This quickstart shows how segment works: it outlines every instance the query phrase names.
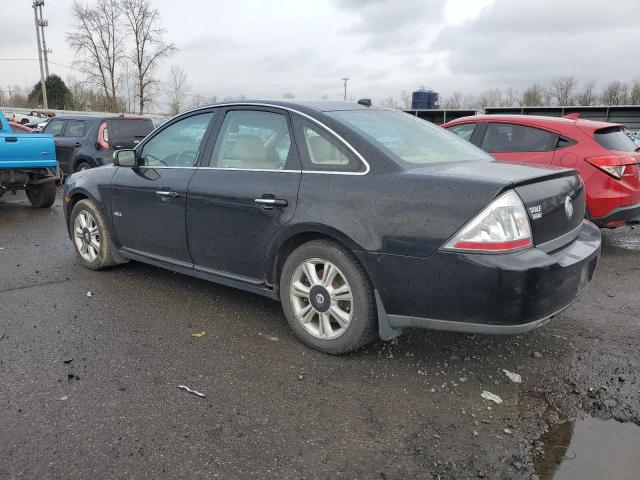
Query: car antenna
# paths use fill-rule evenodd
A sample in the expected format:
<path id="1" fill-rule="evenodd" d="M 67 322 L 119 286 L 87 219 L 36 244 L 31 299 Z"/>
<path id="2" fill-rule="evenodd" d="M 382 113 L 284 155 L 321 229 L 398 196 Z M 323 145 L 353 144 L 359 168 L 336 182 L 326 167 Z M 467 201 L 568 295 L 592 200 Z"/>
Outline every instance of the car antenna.
<path id="1" fill-rule="evenodd" d="M 371 107 L 372 103 L 371 99 L 360 99 L 356 102 L 359 104 L 367 107 Z"/>

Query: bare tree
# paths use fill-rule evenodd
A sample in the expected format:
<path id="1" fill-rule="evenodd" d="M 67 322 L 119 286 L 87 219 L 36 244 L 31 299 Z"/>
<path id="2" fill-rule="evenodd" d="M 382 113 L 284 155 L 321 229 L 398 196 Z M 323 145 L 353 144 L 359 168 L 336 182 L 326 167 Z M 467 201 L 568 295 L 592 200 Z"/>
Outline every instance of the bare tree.
<path id="1" fill-rule="evenodd" d="M 607 105 L 620 105 L 628 103 L 628 87 L 621 82 L 617 81 L 613 81 L 608 84 L 603 90 L 600 98 L 602 104 Z"/>
<path id="2" fill-rule="evenodd" d="M 400 109 L 401 105 L 392 97 L 389 97 L 381 101 L 381 106 L 394 109 Z"/>
<path id="3" fill-rule="evenodd" d="M 592 105 L 596 102 L 595 87 L 595 81 L 589 81 L 578 92 L 575 97 L 575 101 L 578 105 L 587 106 Z"/>
<path id="4" fill-rule="evenodd" d="M 169 77 L 166 83 L 165 89 L 168 97 L 169 97 L 169 109 L 171 114 L 174 115 L 179 114 L 186 104 L 184 97 L 188 94 L 189 89 L 189 85 L 187 80 L 187 76 L 183 68 L 177 65 L 173 65 L 170 70 Z"/>
<path id="5" fill-rule="evenodd" d="M 454 92 L 452 95 L 446 98 L 443 104 L 443 109 L 458 109 L 462 108 L 463 102 L 463 96 L 461 92 Z"/>
<path id="6" fill-rule="evenodd" d="M 574 102 L 573 96 L 578 83 L 574 76 L 565 76 L 552 79 L 550 88 L 550 92 L 557 105 L 564 106 L 573 104 Z"/>
<path id="7" fill-rule="evenodd" d="M 136 96 L 140 115 L 144 113 L 145 106 L 150 100 L 151 90 L 158 85 L 159 81 L 155 74 L 159 62 L 173 53 L 176 49 L 175 45 L 164 41 L 164 36 L 166 32 L 162 27 L 160 13 L 152 7 L 150 0 L 120 0 L 119 7 L 126 20 L 126 23 L 134 42 L 134 48 L 128 57 L 135 67 L 134 74 L 137 86 Z"/>
<path id="8" fill-rule="evenodd" d="M 404 110 L 408 110 L 411 108 L 412 104 L 412 99 L 411 92 L 410 94 L 407 90 L 403 90 L 400 94 L 402 109 Z"/>
<path id="9" fill-rule="evenodd" d="M 517 95 L 512 88 L 513 87 L 508 87 L 505 91 L 500 98 L 500 107 L 510 107 L 514 106 L 517 100 Z"/>
<path id="10" fill-rule="evenodd" d="M 629 103 L 633 105 L 639 105 L 640 103 L 640 80 L 636 79 L 631 82 L 629 90 Z"/>
<path id="11" fill-rule="evenodd" d="M 293 93 L 289 92 L 285 92 L 282 96 L 283 99 L 295 99 L 295 95 Z"/>
<path id="12" fill-rule="evenodd" d="M 490 89 L 492 90 L 487 90 L 481 93 L 475 105 L 475 107 L 479 109 L 483 109 L 487 107 L 492 107 L 500 105 L 502 96 L 502 92 L 498 89 Z"/>
<path id="13" fill-rule="evenodd" d="M 108 103 L 106 108 L 111 111 L 118 111 L 119 104 L 117 96 L 118 84 L 118 71 L 124 58 L 125 36 L 122 31 L 119 6 L 115 0 L 98 0 L 94 6 L 83 4 L 76 0 L 72 5 L 72 15 L 75 21 L 74 31 L 67 34 L 67 40 L 74 51 L 82 57 L 73 63 L 87 75 L 87 79 L 94 79 L 103 91 Z"/>
<path id="14" fill-rule="evenodd" d="M 543 104 L 543 98 L 544 94 L 543 89 L 539 84 L 535 83 L 523 91 L 521 102 L 520 102 L 522 106 L 539 106 Z"/>
<path id="15" fill-rule="evenodd" d="M 218 99 L 216 95 L 206 96 L 199 94 L 197 94 L 192 97 L 191 105 L 190 103 L 190 108 L 196 108 L 202 106 L 210 105 L 216 103 Z"/>

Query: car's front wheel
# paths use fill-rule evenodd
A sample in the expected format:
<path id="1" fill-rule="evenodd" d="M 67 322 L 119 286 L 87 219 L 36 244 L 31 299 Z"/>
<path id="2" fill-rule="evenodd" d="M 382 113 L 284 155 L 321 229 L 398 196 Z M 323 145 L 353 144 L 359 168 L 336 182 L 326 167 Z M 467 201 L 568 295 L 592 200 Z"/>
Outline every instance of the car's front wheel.
<path id="1" fill-rule="evenodd" d="M 112 245 L 107 225 L 101 212 L 91 200 L 85 199 L 78 202 L 74 207 L 71 214 L 70 224 L 71 234 L 76 252 L 83 265 L 89 269 L 98 270 L 115 264 L 112 254 Z"/>
<path id="2" fill-rule="evenodd" d="M 351 254 L 336 244 L 325 240 L 316 240 L 298 247 L 286 260 L 283 267 L 280 282 L 280 297 L 287 320 L 297 336 L 306 344 L 317 350 L 331 354 L 342 354 L 358 349 L 376 337 L 376 312 L 373 292 L 365 271 Z"/>

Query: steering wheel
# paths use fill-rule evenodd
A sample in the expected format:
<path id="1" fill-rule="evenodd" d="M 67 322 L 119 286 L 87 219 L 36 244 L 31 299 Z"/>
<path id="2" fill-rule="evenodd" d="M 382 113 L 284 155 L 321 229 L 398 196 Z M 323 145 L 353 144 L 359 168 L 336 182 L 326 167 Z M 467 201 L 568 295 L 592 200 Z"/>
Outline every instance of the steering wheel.
<path id="1" fill-rule="evenodd" d="M 176 164 L 181 165 L 188 166 L 192 166 L 196 158 L 197 152 L 196 150 L 187 150 L 181 152 L 176 155 L 176 161 L 175 159 Z"/>

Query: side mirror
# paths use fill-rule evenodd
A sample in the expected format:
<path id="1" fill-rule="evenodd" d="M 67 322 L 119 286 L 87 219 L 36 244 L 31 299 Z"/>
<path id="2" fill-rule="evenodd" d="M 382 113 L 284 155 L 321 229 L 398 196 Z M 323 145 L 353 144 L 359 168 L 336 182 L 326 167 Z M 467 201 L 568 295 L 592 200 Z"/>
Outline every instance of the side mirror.
<path id="1" fill-rule="evenodd" d="M 137 164 L 137 158 L 135 150 L 131 149 L 116 150 L 113 155 L 113 164 L 117 166 L 128 167 L 135 167 Z"/>

